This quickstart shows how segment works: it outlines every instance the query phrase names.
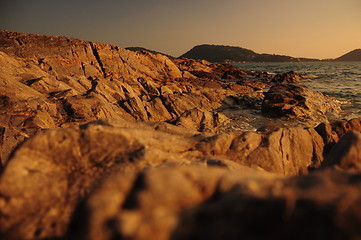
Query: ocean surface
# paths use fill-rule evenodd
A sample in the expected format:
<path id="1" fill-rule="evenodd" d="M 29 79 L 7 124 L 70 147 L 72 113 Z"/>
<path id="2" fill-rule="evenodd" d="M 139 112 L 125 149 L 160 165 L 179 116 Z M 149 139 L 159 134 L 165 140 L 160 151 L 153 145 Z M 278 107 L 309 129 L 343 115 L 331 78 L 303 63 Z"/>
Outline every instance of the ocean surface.
<path id="1" fill-rule="evenodd" d="M 349 119 L 356 117 L 361 117 L 361 62 L 296 62 L 292 63 L 234 63 L 235 66 L 245 70 L 249 70 L 273 73 L 282 73 L 292 71 L 302 74 L 305 78 L 300 84 L 340 99 L 344 104 L 342 106 L 345 112 L 344 118 Z"/>

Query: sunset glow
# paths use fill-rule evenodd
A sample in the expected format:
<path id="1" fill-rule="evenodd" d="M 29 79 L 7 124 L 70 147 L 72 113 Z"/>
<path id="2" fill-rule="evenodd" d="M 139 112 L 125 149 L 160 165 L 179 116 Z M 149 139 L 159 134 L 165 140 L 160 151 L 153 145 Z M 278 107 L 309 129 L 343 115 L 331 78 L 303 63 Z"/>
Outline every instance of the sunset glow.
<path id="1" fill-rule="evenodd" d="M 259 53 L 270 53 L 290 55 L 296 57 L 321 58 L 335 58 L 356 48 L 361 48 L 361 0 L 306 0 L 302 1 L 288 0 L 227 0 L 223 1 L 207 0 L 193 0 L 177 1 L 173 0 L 131 1 L 68 1 L 55 1 L 43 0 L 25 1 L 17 0 L 15 1 L 1 1 L 0 6 L 0 28 L 13 31 L 53 35 L 63 35 L 95 41 L 114 44 L 122 47 L 139 46 L 170 54 L 177 57 L 196 45 L 205 43 L 238 46 L 254 50 Z"/>

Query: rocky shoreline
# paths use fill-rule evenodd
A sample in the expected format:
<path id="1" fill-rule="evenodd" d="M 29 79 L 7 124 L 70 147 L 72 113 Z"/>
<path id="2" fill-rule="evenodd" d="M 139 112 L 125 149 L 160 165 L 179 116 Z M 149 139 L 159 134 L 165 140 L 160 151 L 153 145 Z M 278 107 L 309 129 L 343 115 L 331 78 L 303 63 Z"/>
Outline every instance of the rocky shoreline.
<path id="1" fill-rule="evenodd" d="M 69 38 L 0 31 L 0 239 L 192 239 L 258 239 L 263 238 L 292 239 L 357 239 L 361 237 L 361 190 L 360 165 L 361 119 L 337 120 L 342 114 L 340 103 L 335 99 L 299 85 L 302 76 L 293 72 L 276 75 L 258 72 L 248 72 L 226 64 L 213 64 L 203 60 L 181 59 L 170 59 L 165 56 L 144 51 L 132 52 L 115 46 Z"/>

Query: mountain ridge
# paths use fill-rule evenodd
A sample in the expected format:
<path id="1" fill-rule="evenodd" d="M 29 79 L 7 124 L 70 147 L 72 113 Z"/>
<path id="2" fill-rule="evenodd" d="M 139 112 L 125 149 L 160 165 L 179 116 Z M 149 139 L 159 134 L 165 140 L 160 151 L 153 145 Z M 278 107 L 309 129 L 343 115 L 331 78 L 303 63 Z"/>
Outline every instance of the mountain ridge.
<path id="1" fill-rule="evenodd" d="M 182 58 L 182 57 L 186 58 L 203 59 L 212 62 L 288 62 L 311 61 L 320 61 L 320 59 L 302 58 L 298 58 L 286 55 L 272 54 L 263 53 L 261 54 L 249 49 L 233 46 L 220 45 L 208 44 L 202 44 L 194 47 L 190 50 L 184 54 L 179 57 Z"/>
<path id="2" fill-rule="evenodd" d="M 335 59 L 335 61 L 361 61 L 361 49 L 357 49 L 353 50 Z"/>
<path id="3" fill-rule="evenodd" d="M 336 58 L 326 59 L 306 58 L 302 57 L 294 57 L 286 55 L 278 54 L 258 53 L 252 50 L 246 48 L 235 46 L 224 45 L 210 44 L 201 44 L 195 46 L 191 49 L 185 53 L 178 57 L 178 59 L 183 58 L 189 58 L 197 60 L 206 60 L 210 62 L 217 63 L 240 62 L 313 62 L 317 62 L 321 61 L 325 62 L 340 61 L 346 61 L 350 62 L 355 61 L 361 61 L 361 49 L 355 49 L 341 56 Z M 141 47 L 127 47 L 126 50 L 137 51 L 147 51 L 156 54 L 161 54 L 166 56 L 172 59 L 177 57 L 170 56 L 171 55 Z"/>

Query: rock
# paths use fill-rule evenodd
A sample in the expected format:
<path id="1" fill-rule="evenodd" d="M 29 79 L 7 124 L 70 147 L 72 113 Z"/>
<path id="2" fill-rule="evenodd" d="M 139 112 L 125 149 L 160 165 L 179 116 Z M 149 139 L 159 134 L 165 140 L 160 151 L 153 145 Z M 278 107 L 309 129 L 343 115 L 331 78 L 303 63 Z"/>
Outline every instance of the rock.
<path id="1" fill-rule="evenodd" d="M 173 92 L 169 87 L 165 86 L 161 86 L 160 90 L 160 94 L 163 96 L 170 94 L 173 94 Z"/>
<path id="2" fill-rule="evenodd" d="M 176 229 L 179 219 L 179 215 L 182 211 L 196 206 L 212 196 L 216 192 L 218 187 L 232 187 L 230 186 L 223 186 L 222 175 L 230 180 L 233 176 L 226 176 L 226 172 L 220 168 L 210 169 L 207 172 L 197 168 L 185 168 L 175 169 L 161 168 L 163 169 L 151 170 L 125 176 L 119 175 L 108 181 L 104 185 L 98 189 L 85 205 L 80 207 L 78 215 L 81 219 L 73 219 L 75 226 L 72 225 L 68 239 L 110 239 L 116 237 L 120 238 L 141 239 L 170 239 L 172 235 L 172 231 Z M 83 224 L 79 221 L 88 213 L 88 224 Z M 102 214 L 96 206 L 104 206 Z M 245 175 L 250 176 L 254 171 L 247 172 L 246 170 Z M 266 175 L 266 179 L 273 179 L 274 177 Z M 106 221 L 111 221 L 112 224 L 104 225 Z M 104 229 L 100 226 L 106 226 Z"/>
<path id="3" fill-rule="evenodd" d="M 1 239 L 30 239 L 60 236 L 64 234 L 71 214 L 76 204 L 87 195 L 102 178 L 116 172 L 125 172 L 152 166 L 156 166 L 163 163 L 188 164 L 196 160 L 197 153 L 190 153 L 194 158 L 187 158 L 185 154 L 178 154 L 182 152 L 186 152 L 193 146 L 196 139 L 192 139 L 193 133 L 187 133 L 184 128 L 182 134 L 168 134 L 164 130 L 154 131 L 153 127 L 137 123 L 118 120 L 118 121 L 104 121 L 66 129 L 55 129 L 37 133 L 34 137 L 23 143 L 12 155 L 0 177 L 0 233 Z"/>
<path id="4" fill-rule="evenodd" d="M 355 131 L 361 133 L 361 119 L 352 119 L 347 121 L 345 120 L 332 122 L 330 123 L 322 123 L 318 125 L 315 129 L 318 133 L 323 139 L 325 144 L 324 155 L 327 155 L 332 148 L 339 140 L 339 139 L 347 133 L 351 131 Z"/>
<path id="5" fill-rule="evenodd" d="M 220 107 L 223 99 L 240 91 L 253 91 L 249 88 L 236 87 L 218 80 L 200 79 L 191 78 L 187 79 L 180 79 L 184 73 L 172 61 L 161 55 L 144 52 L 134 53 L 111 45 L 101 44 L 70 38 L 17 33 L 6 31 L 0 31 L 1 40 L 0 45 L 0 88 L 1 92 L 0 101 L 2 109 L 0 117 L 0 128 L 5 129 L 1 135 L 2 139 L 0 146 L 1 165 L 5 164 L 10 153 L 17 145 L 34 134 L 39 130 L 57 127 L 65 127 L 105 118 L 121 118 L 140 121 L 174 121 L 185 112 L 197 108 L 203 111 L 214 111 Z M 189 68 L 213 71 L 214 65 L 201 60 L 190 64 Z"/>
<path id="6" fill-rule="evenodd" d="M 328 171 L 312 175 L 284 179 L 277 176 L 245 169 L 241 172 L 234 172 L 219 168 L 208 169 L 191 168 L 171 168 L 151 169 L 134 174 L 124 175 L 117 175 L 108 179 L 95 190 L 87 200 L 79 206 L 72 220 L 73 224 L 66 239 L 87 239 L 108 240 L 117 238 L 122 239 L 158 239 L 261 239 L 265 238 L 278 239 L 358 239 L 361 235 L 361 215 L 359 209 L 359 204 L 361 200 L 360 179 L 357 175 L 347 175 L 332 171 Z"/>
<path id="7" fill-rule="evenodd" d="M 71 214 L 76 204 L 84 198 L 104 177 L 117 173 L 129 173 L 146 168 L 172 165 L 177 166 L 187 165 L 198 166 L 218 166 L 230 169 L 241 170 L 248 166 L 255 169 L 288 175 L 294 175 L 307 172 L 307 167 L 317 167 L 322 160 L 323 139 L 312 129 L 284 129 L 270 133 L 240 132 L 213 135 L 208 133 L 204 134 L 163 123 L 144 123 L 120 120 L 104 120 L 64 129 L 55 129 L 39 132 L 18 147 L 12 154 L 0 176 L 0 236 L 9 239 L 29 239 L 62 236 L 66 229 Z"/>
<path id="8" fill-rule="evenodd" d="M 244 71 L 229 64 L 213 64 L 207 61 L 203 60 L 196 60 L 184 58 L 180 59 L 173 59 L 173 61 L 181 70 L 185 72 L 190 72 L 194 76 L 199 78 L 216 79 L 222 78 L 223 79 L 239 79 L 248 74 Z"/>
<path id="9" fill-rule="evenodd" d="M 295 83 L 301 81 L 302 77 L 300 74 L 293 71 L 292 71 L 284 73 L 275 75 L 271 82 L 282 84 L 291 83 Z"/>
<path id="10" fill-rule="evenodd" d="M 27 86 L 26 84 L 20 81 L 24 78 L 35 81 L 49 76 L 36 66 L 19 61 L 1 52 L 0 53 L 0 140 L 0 165 L 5 165 L 8 157 L 13 149 L 20 143 L 31 136 L 36 132 L 40 130 L 55 127 L 59 119 L 58 106 L 43 95 Z M 37 78 L 33 78 L 34 75 L 43 77 Z"/>
<path id="11" fill-rule="evenodd" d="M 2 30 L 0 33 L 1 42 L 0 43 L 0 50 L 10 55 L 28 59 L 32 62 L 37 63 L 41 66 L 44 71 L 49 71 L 50 73 L 59 77 L 65 77 L 73 75 L 84 75 L 87 77 L 98 77 L 112 78 L 116 79 L 121 77 L 125 79 L 143 77 L 147 77 L 163 79 L 170 78 L 179 78 L 183 76 L 180 71 L 168 57 L 158 54 L 152 54 L 148 52 L 132 52 L 116 46 L 91 42 L 65 37 L 58 37 L 41 35 L 16 33 Z"/>
<path id="12" fill-rule="evenodd" d="M 301 119 L 309 121 L 312 124 L 323 122 L 328 122 L 327 115 L 338 115 L 341 110 L 340 108 L 340 104 L 333 100 L 332 98 L 315 91 L 308 89 L 304 87 L 292 84 L 284 84 L 271 87 L 269 91 L 265 95 L 262 105 L 262 112 L 270 116 L 277 117 L 284 117 Z"/>
<path id="13" fill-rule="evenodd" d="M 198 78 L 204 78 L 208 79 L 215 80 L 219 79 L 219 76 L 215 74 L 203 71 L 191 71 L 190 73 Z"/>
<path id="14" fill-rule="evenodd" d="M 161 97 L 157 97 L 153 99 L 146 102 L 145 105 L 145 110 L 149 121 L 154 122 L 159 122 L 168 121 L 173 118 L 171 114 L 164 105 Z"/>
<path id="15" fill-rule="evenodd" d="M 11 81 L 16 85 L 21 85 L 21 87 L 14 87 L 14 91 L 29 92 L 26 98 L 36 102 L 40 97 L 56 107 L 55 114 L 46 117 L 51 120 L 57 119 L 51 127 L 67 125 L 71 122 L 83 123 L 102 118 L 109 118 L 120 117 L 145 121 L 159 119 L 163 121 L 173 118 L 170 114 L 164 114 L 165 107 L 161 105 L 159 101 L 151 101 L 160 96 L 159 85 L 153 79 L 165 79 L 169 80 L 181 77 L 181 72 L 170 60 L 163 56 L 144 53 L 134 53 L 109 45 L 93 43 L 75 39 L 26 34 L 13 33 L 5 31 L 0 32 L 4 38 L 0 45 L 0 50 L 6 51 L 9 55 L 2 53 L 3 61 L 3 67 L 7 69 L 3 74 L 7 81 Z M 95 67 L 92 71 L 87 71 L 87 65 Z M 49 68 L 43 68 L 45 58 Z M 17 43 L 19 40 L 22 44 L 20 48 Z M 43 59 L 39 64 L 38 58 Z M 37 41 L 42 41 L 37 45 Z M 7 88 L 12 85 L 7 84 Z"/>
<path id="16" fill-rule="evenodd" d="M 220 113 L 215 112 L 203 111 L 197 108 L 194 109 L 186 111 L 178 118 L 173 122 L 173 124 L 198 131 L 206 131 L 213 132 L 217 130 L 217 128 L 229 122 L 230 121 L 227 117 Z"/>
<path id="17" fill-rule="evenodd" d="M 215 158 L 227 158 L 236 162 L 242 165 L 264 170 L 275 173 L 290 175 L 304 174 L 308 172 L 308 168 L 314 168 L 319 166 L 323 160 L 323 143 L 322 139 L 315 130 L 311 129 L 293 128 L 287 129 L 279 129 L 275 131 L 263 133 L 261 132 L 234 132 L 212 136 L 201 141 L 196 148 L 206 156 L 211 156 Z"/>
<path id="18" fill-rule="evenodd" d="M 344 121 L 346 120 L 336 121 L 332 123 L 332 128 L 333 130 L 339 137 L 344 135 L 348 132 L 350 131 L 354 131 L 361 132 L 361 119 L 350 119 L 352 120 Z"/>
<path id="19" fill-rule="evenodd" d="M 247 74 L 245 71 L 227 64 L 217 64 L 216 67 L 217 65 L 216 71 L 222 71 L 220 72 L 224 74 L 220 77 L 223 79 L 241 79 Z"/>
<path id="20" fill-rule="evenodd" d="M 207 61 L 203 60 L 198 60 L 183 58 L 179 59 L 173 59 L 172 61 L 177 65 L 180 70 L 190 72 L 194 71 L 199 72 L 203 72 L 212 73 L 212 66 L 213 64 Z"/>
<path id="21" fill-rule="evenodd" d="M 261 110 L 261 108 L 264 96 L 262 93 L 257 93 L 253 94 L 241 94 L 234 96 L 230 96 L 228 97 L 223 100 L 223 106 L 226 106 L 226 109 L 238 108 L 245 109 L 250 109 Z"/>
<path id="22" fill-rule="evenodd" d="M 339 141 L 339 136 L 333 131 L 332 126 L 330 123 L 322 123 L 315 127 L 315 129 L 321 137 L 322 137 L 325 144 L 324 154 L 327 154 L 334 145 L 335 143 Z"/>
<path id="23" fill-rule="evenodd" d="M 138 82 L 143 86 L 146 91 L 144 94 L 145 95 L 151 99 L 155 97 L 160 96 L 160 93 L 157 85 L 152 81 L 150 79 L 138 78 Z"/>
<path id="24" fill-rule="evenodd" d="M 179 116 L 185 112 L 192 109 L 199 107 L 197 106 L 202 106 L 202 110 L 211 111 L 218 108 L 221 104 L 220 102 L 211 102 L 205 95 L 196 93 L 197 92 L 189 92 L 185 93 L 177 93 L 169 95 L 164 96 L 162 99 L 164 105 L 167 109 L 169 113 L 171 113 L 173 117 L 175 117 Z M 196 101 L 194 100 L 197 99 Z"/>
<path id="25" fill-rule="evenodd" d="M 360 155 L 361 147 L 361 135 L 359 132 L 351 131 L 348 132 L 336 143 L 328 154 L 325 160 L 322 164 L 322 168 L 327 167 L 336 166 L 341 169 L 349 171 L 361 172 L 361 153 Z"/>

